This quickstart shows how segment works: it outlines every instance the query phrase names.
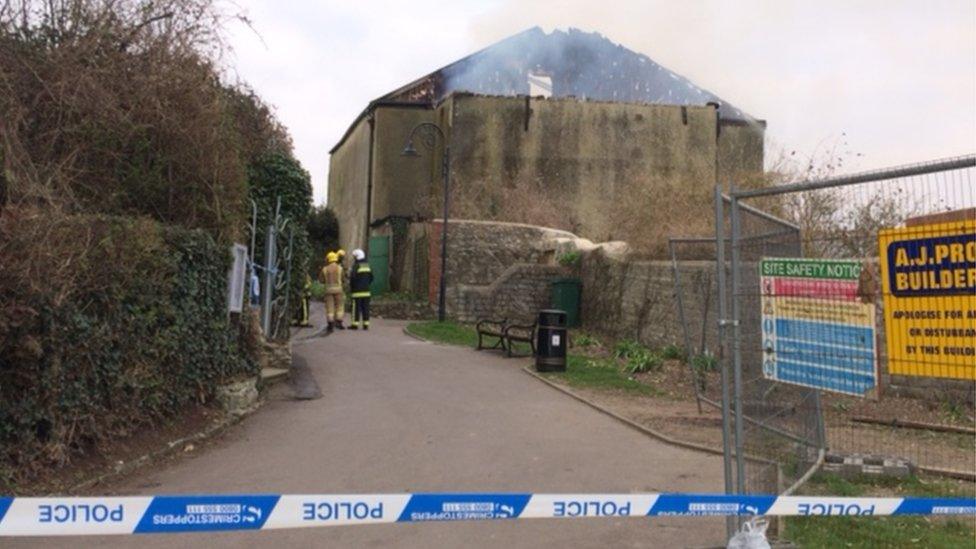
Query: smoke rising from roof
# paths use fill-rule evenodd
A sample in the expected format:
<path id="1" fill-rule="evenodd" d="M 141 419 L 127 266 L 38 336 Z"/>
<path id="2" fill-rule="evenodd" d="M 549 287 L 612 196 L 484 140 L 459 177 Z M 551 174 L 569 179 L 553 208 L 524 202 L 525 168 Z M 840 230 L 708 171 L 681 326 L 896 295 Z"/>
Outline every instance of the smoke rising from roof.
<path id="1" fill-rule="evenodd" d="M 454 92 L 469 92 L 481 94 L 509 96 L 530 94 L 529 75 L 546 75 L 552 79 L 552 97 L 615 102 L 702 106 L 710 102 L 719 103 L 721 118 L 735 120 L 752 120 L 750 116 L 712 93 L 699 87 L 684 77 L 660 65 L 644 55 L 630 50 L 596 33 L 590 33 L 571 28 L 567 31 L 558 30 L 548 33 L 536 27 L 499 42 L 447 66 L 389 95 L 383 99 L 436 101 Z"/>

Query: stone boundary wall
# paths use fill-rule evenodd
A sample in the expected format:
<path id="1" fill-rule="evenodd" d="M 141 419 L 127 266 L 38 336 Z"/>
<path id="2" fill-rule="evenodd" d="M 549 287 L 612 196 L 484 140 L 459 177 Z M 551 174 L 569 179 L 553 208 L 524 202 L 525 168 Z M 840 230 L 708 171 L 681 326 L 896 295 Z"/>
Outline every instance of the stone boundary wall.
<path id="1" fill-rule="evenodd" d="M 450 220 L 448 238 L 448 285 L 453 286 L 458 284 L 483 286 L 491 284 L 505 273 L 514 264 L 553 264 L 556 260 L 557 239 L 576 239 L 574 234 L 563 231 L 516 223 L 463 220 Z M 427 223 L 429 246 L 430 270 L 429 281 L 431 300 L 436 301 L 440 276 L 441 236 L 443 221 L 433 220 Z"/>
<path id="2" fill-rule="evenodd" d="M 632 339 L 654 347 L 670 344 L 684 345 L 684 337 L 677 304 L 672 266 L 671 261 L 651 260 L 622 260 L 611 258 L 597 252 L 585 255 L 580 270 L 583 286 L 581 318 L 584 330 L 619 339 Z M 717 346 L 715 334 L 717 299 L 717 291 L 714 261 L 686 261 L 679 264 L 686 321 L 689 325 L 693 349 L 700 349 L 702 328 L 705 327 L 705 348 L 715 353 Z"/>
<path id="3" fill-rule="evenodd" d="M 552 279 L 572 274 L 570 270 L 558 265 L 558 252 L 574 249 L 576 244 L 593 247 L 593 244 L 565 231 L 517 223 L 468 220 L 449 220 L 447 309 L 450 316 L 469 323 L 485 317 L 506 317 L 512 320 L 524 321 L 533 319 L 539 309 L 550 307 Z M 442 220 L 410 223 L 393 242 L 391 269 L 392 290 L 409 294 L 428 303 L 436 311 L 440 279 L 440 261 Z"/>
<path id="4" fill-rule="evenodd" d="M 632 339 L 653 347 L 671 344 L 685 345 L 677 301 L 671 261 L 614 259 L 595 251 L 584 256 L 580 269 L 583 286 L 581 319 L 583 330 L 617 339 Z M 697 352 L 704 348 L 714 353 L 718 350 L 717 331 L 717 275 L 714 261 L 679 261 L 679 275 L 681 279 L 681 295 L 693 349 Z M 926 400 L 943 400 L 947 398 L 972 404 L 976 398 L 976 381 L 894 375 L 888 374 L 883 302 L 878 294 L 876 304 L 876 323 L 880 372 L 881 399 L 887 394 Z M 746 302 L 742 317 L 744 323 L 758 322 L 759 309 Z M 744 346 L 758 345 L 751 330 L 744 330 Z M 743 285 L 758 284 L 756 277 L 744 276 L 750 271 L 748 266 L 744 268 Z M 877 260 L 867 262 L 866 268 L 877 278 Z"/>
<path id="5" fill-rule="evenodd" d="M 539 310 L 550 307 L 552 280 L 570 274 L 568 269 L 558 265 L 520 263 L 512 265 L 499 277 L 489 285 L 452 285 L 448 293 L 448 311 L 461 322 L 475 322 L 482 318 L 507 319 L 514 322 L 532 322 Z"/>

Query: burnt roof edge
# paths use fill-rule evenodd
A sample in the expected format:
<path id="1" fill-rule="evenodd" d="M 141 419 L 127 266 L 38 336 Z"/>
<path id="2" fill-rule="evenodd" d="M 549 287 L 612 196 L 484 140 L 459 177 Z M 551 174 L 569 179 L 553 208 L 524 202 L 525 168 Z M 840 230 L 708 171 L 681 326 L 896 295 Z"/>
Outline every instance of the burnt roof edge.
<path id="1" fill-rule="evenodd" d="M 330 155 L 334 154 L 345 142 L 361 121 L 371 114 L 376 108 L 381 107 L 415 108 L 418 109 L 433 109 L 432 104 L 421 102 L 401 102 L 382 100 L 376 100 L 369 103 L 365 109 L 356 117 L 346 130 L 340 139 L 329 151 Z"/>
<path id="2" fill-rule="evenodd" d="M 398 106 L 434 108 L 443 102 L 446 97 L 442 98 L 434 105 L 427 103 L 397 102 L 391 98 L 420 84 L 425 80 L 441 72 L 445 69 L 471 58 L 504 42 L 529 33 L 544 32 L 540 27 L 535 26 L 516 34 L 500 40 L 439 68 L 396 89 L 383 95 L 370 103 L 352 122 L 338 142 L 328 151 L 331 156 L 346 140 L 353 130 L 371 111 L 380 106 Z"/>
<path id="3" fill-rule="evenodd" d="M 753 119 L 749 120 L 741 119 L 724 119 L 720 118 L 720 126 L 751 126 L 755 125 L 761 127 L 764 131 L 767 127 L 767 121 L 763 119 Z"/>

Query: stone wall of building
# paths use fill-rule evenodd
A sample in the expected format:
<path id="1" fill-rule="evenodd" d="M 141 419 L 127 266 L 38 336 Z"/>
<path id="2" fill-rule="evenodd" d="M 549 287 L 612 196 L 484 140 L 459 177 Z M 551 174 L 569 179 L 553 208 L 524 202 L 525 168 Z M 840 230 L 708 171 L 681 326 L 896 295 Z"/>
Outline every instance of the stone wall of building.
<path id="1" fill-rule="evenodd" d="M 370 120 L 363 118 L 350 131 L 341 146 L 334 150 L 331 156 L 328 182 L 328 205 L 335 213 L 339 222 L 340 232 L 340 244 L 344 249 L 365 248 L 367 231 L 368 175 L 370 160 L 371 136 Z"/>
<path id="2" fill-rule="evenodd" d="M 336 214 L 340 228 L 340 244 L 344 249 L 367 248 L 369 236 L 373 234 L 372 226 L 393 216 L 414 217 L 426 215 L 432 179 L 440 177 L 439 162 L 442 144 L 439 140 L 435 150 L 428 150 L 418 142 L 417 147 L 421 157 L 405 157 L 401 154 L 412 130 L 417 124 L 436 120 L 436 113 L 430 108 L 406 105 L 377 105 L 358 119 L 331 153 L 329 173 L 328 204 Z"/>
<path id="3" fill-rule="evenodd" d="M 374 162 L 371 213 L 371 223 L 386 219 L 393 215 L 414 218 L 418 216 L 429 216 L 428 207 L 430 203 L 429 195 L 441 180 L 440 163 L 443 143 L 441 139 L 434 140 L 434 150 L 427 149 L 420 138 L 414 138 L 414 144 L 419 156 L 404 156 L 402 153 L 412 131 L 420 123 L 437 121 L 436 113 L 431 108 L 380 106 L 375 109 Z"/>
<path id="4" fill-rule="evenodd" d="M 658 235 L 645 235 L 648 226 L 670 227 L 671 232 L 694 234 L 709 228 L 712 190 L 716 181 L 729 179 L 732 173 L 763 172 L 763 126 L 724 122 L 719 129 L 715 108 L 708 106 L 652 105 L 519 97 L 501 97 L 455 94 L 444 101 L 450 106 L 451 175 L 459 208 L 464 207 L 463 215 L 474 218 L 536 222 L 524 216 L 537 212 L 512 203 L 512 196 L 549 201 L 551 208 L 540 222 L 561 227 L 594 241 L 623 240 L 658 251 L 668 231 Z M 655 207 L 661 195 L 671 196 L 669 207 Z M 543 196 L 530 196 L 535 188 L 546 189 Z"/>
<path id="5" fill-rule="evenodd" d="M 689 234 L 705 227 L 691 222 L 707 221 L 713 183 L 740 172 L 761 171 L 763 160 L 763 125 L 723 121 L 720 128 L 713 106 L 653 105 L 520 97 L 494 97 L 455 93 L 435 106 L 376 104 L 355 123 L 332 152 L 329 177 L 329 203 L 339 218 L 341 243 L 346 249 L 365 246 L 373 227 L 392 216 L 426 220 L 442 216 L 442 161 L 445 141 L 436 138 L 430 150 L 419 137 L 414 143 L 420 157 L 401 155 L 412 129 L 422 122 L 435 122 L 444 130 L 450 148 L 450 179 L 454 202 L 453 215 L 479 219 L 540 223 L 563 227 L 594 241 L 629 240 L 647 223 L 662 227 L 674 225 L 668 209 L 648 206 L 661 193 L 684 200 L 678 209 L 684 214 L 701 205 L 701 216 L 683 214 L 679 232 Z M 513 211 L 512 196 L 518 201 L 545 200 L 538 208 Z M 530 196 L 533 188 L 545 189 L 546 196 Z M 546 212 L 546 220 L 538 220 L 537 212 Z"/>
<path id="6" fill-rule="evenodd" d="M 756 121 L 721 120 L 718 139 L 718 163 L 717 170 L 718 180 L 726 189 L 731 180 L 741 187 L 748 185 L 751 180 L 764 173 L 764 140 L 765 122 Z"/>

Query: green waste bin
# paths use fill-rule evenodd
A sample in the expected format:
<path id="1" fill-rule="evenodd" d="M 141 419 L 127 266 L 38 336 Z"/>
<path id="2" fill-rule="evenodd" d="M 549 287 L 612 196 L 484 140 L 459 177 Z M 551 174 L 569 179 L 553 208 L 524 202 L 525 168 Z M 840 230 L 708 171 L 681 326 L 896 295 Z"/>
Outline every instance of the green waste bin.
<path id="1" fill-rule="evenodd" d="M 552 286 L 551 305 L 553 309 L 565 311 L 567 316 L 567 327 L 579 327 L 580 323 L 580 313 L 581 291 L 582 283 L 580 279 L 574 278 L 560 278 L 552 281 Z"/>

